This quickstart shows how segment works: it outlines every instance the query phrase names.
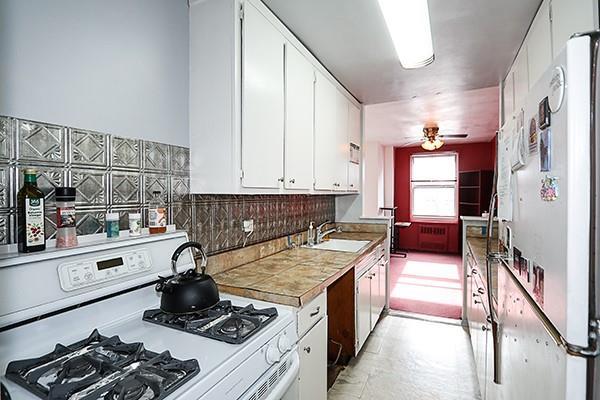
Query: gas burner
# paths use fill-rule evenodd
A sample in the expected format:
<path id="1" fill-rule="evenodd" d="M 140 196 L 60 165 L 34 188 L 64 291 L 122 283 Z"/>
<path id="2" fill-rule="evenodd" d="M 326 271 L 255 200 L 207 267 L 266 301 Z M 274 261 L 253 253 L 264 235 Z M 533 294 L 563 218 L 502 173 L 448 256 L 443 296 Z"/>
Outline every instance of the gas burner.
<path id="1" fill-rule="evenodd" d="M 54 351 L 41 357 L 10 362 L 7 367 L 6 377 L 43 399 L 54 400 L 95 400 L 104 399 L 127 400 L 131 399 L 156 400 L 163 399 L 199 372 L 200 368 L 196 360 L 181 361 L 172 357 L 168 351 L 159 354 L 146 350 L 141 343 L 124 343 L 116 336 L 110 338 L 102 336 L 95 330 L 88 338 L 69 346 L 57 345 Z"/>
<path id="2" fill-rule="evenodd" d="M 238 344 L 242 343 L 276 318 L 278 314 L 276 308 L 269 308 L 258 310 L 251 304 L 244 307 L 233 306 L 230 301 L 221 301 L 210 309 L 199 312 L 184 314 L 174 314 L 166 313 L 158 309 L 148 310 L 144 312 L 143 320 L 153 323 L 233 344 Z"/>

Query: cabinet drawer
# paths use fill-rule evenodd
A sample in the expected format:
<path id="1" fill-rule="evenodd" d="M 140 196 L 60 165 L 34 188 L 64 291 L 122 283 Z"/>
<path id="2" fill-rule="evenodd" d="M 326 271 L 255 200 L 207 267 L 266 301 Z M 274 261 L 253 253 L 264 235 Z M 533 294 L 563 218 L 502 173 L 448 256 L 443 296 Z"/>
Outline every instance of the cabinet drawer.
<path id="1" fill-rule="evenodd" d="M 324 291 L 309 303 L 299 310 L 297 315 L 298 321 L 298 336 L 301 337 L 324 316 L 327 314 L 327 295 Z"/>

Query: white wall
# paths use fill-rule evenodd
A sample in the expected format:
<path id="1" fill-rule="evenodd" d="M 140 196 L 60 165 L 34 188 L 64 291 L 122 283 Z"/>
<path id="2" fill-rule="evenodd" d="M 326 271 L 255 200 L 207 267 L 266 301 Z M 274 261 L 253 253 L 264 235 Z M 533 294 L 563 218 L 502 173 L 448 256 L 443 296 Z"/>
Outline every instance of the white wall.
<path id="1" fill-rule="evenodd" d="M 362 207 L 362 217 L 375 217 L 380 215 L 379 208 L 384 206 L 384 192 L 383 188 L 384 174 L 384 151 L 383 146 L 376 142 L 363 142 L 363 175 L 362 198 L 363 202 Z"/>
<path id="2" fill-rule="evenodd" d="M 186 0 L 0 0 L 0 115 L 30 119 L 180 145 L 189 145 L 188 132 L 188 10 Z"/>

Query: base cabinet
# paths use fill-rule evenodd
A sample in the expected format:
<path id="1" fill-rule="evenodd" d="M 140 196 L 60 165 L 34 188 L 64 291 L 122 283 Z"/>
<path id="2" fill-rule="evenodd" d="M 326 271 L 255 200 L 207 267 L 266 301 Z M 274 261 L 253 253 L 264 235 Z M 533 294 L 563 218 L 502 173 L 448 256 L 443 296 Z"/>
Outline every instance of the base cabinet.
<path id="1" fill-rule="evenodd" d="M 387 271 L 388 262 L 384 256 L 378 256 L 382 253 L 381 248 L 377 248 L 367 259 L 366 263 L 355 267 L 357 276 L 355 282 L 355 288 L 356 292 L 355 301 L 356 340 L 355 355 L 359 353 L 371 332 L 374 328 L 385 306 L 386 300 L 386 293 Z"/>
<path id="2" fill-rule="evenodd" d="M 298 341 L 298 348 L 300 360 L 299 383 L 299 400 L 327 400 L 327 316 L 325 316 Z"/>

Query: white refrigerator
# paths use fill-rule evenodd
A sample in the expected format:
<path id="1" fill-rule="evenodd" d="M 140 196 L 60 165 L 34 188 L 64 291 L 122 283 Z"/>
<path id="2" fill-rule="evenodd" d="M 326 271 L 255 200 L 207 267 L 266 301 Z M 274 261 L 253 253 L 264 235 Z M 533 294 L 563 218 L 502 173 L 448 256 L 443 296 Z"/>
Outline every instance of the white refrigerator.
<path id="1" fill-rule="evenodd" d="M 490 398 L 509 400 L 574 400 L 600 399 L 598 388 L 598 294 L 600 277 L 598 269 L 598 200 L 597 196 L 600 140 L 598 125 L 598 47 L 600 34 L 596 32 L 572 38 L 547 71 L 532 87 L 522 109 L 504 125 L 498 135 L 497 181 L 496 185 L 501 251 L 496 256 L 498 271 L 498 312 L 492 315 L 495 327 L 493 352 L 495 381 Z M 495 263 L 489 261 L 488 269 Z"/>

